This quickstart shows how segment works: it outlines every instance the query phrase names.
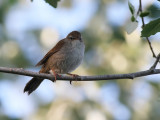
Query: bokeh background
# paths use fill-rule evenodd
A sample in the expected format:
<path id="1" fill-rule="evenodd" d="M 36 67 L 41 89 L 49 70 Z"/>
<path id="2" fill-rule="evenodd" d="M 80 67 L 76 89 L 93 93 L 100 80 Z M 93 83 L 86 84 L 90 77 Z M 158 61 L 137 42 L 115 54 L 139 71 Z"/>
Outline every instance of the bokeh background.
<path id="1" fill-rule="evenodd" d="M 93 75 L 112 74 L 134 72 L 148 69 L 153 63 L 155 59 L 153 58 L 146 40 L 140 38 L 141 25 L 141 20 L 137 18 L 139 24 L 137 29 L 132 34 L 128 35 L 125 30 L 126 26 L 130 24 L 131 13 L 130 13 L 127 0 L 60 0 L 56 9 L 43 1 L 45 0 L 35 0 L 32 2 L 29 0 L 0 0 L 0 66 L 7 67 L 17 67 L 37 72 L 40 68 L 34 66 L 58 41 L 66 36 L 70 31 L 77 30 L 81 32 L 86 45 L 85 57 L 82 65 L 73 72 L 80 75 Z M 0 73 L 0 120 L 151 120 L 158 120 L 160 117 L 160 75 L 149 76 L 135 79 L 133 80 L 120 80 L 81 82 L 74 82 L 71 86 L 68 82 L 60 81 L 54 83 L 46 79 L 35 92 L 29 96 L 23 93 L 24 86 L 32 77 L 21 76 L 3 73 Z M 145 18 L 146 23 L 160 16 L 160 3 L 156 0 L 142 0 L 143 8 L 145 10 L 150 11 L 151 15 Z M 151 36 L 151 41 L 156 54 L 160 53 L 160 35 Z M 134 6 L 137 11 L 139 0 L 129 0 Z"/>

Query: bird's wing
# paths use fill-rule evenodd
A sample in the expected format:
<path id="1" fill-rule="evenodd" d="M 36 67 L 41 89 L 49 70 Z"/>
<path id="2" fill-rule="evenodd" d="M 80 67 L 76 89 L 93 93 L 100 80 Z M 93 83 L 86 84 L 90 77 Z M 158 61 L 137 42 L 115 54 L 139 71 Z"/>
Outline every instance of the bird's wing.
<path id="1" fill-rule="evenodd" d="M 43 59 L 39 61 L 36 65 L 37 66 L 39 66 L 45 64 L 49 58 L 51 56 L 55 53 L 59 51 L 62 47 L 64 45 L 65 41 L 64 40 L 66 39 L 64 39 L 60 41 L 56 44 L 56 46 L 51 49 L 43 58 Z"/>

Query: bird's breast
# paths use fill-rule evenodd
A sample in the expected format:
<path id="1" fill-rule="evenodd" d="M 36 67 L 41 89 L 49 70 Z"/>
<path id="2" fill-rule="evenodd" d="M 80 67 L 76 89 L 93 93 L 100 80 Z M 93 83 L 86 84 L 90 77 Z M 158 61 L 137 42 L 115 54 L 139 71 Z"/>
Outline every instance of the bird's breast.
<path id="1" fill-rule="evenodd" d="M 65 51 L 62 51 L 65 57 L 63 58 L 65 58 L 63 62 L 63 72 L 66 73 L 72 72 L 74 70 L 81 64 L 82 60 L 83 60 L 85 47 L 83 42 L 78 41 L 74 42 L 71 46 L 67 46 L 70 48 L 63 50 Z"/>

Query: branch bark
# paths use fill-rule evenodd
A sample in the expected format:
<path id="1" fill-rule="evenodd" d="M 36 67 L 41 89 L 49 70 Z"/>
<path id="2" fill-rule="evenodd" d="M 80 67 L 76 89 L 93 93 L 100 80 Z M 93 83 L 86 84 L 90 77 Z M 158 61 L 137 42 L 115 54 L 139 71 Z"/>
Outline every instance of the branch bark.
<path id="1" fill-rule="evenodd" d="M 152 70 L 155 69 L 160 59 L 160 52 L 157 56 L 157 57 L 155 62 L 150 69 Z"/>
<path id="2" fill-rule="evenodd" d="M 125 79 L 134 79 L 134 78 L 146 76 L 151 75 L 158 74 L 160 73 L 160 69 L 151 69 L 147 70 L 138 72 L 123 74 L 119 74 L 105 75 L 89 76 L 80 76 L 76 79 L 75 79 L 70 76 L 63 76 L 61 77 L 57 76 L 57 80 L 61 80 L 70 81 L 70 80 L 75 81 L 91 81 L 108 80 Z M 0 72 L 7 73 L 22 75 L 26 76 L 37 77 L 52 80 L 50 81 L 54 81 L 54 79 L 53 75 L 49 74 L 40 73 L 36 72 L 28 71 L 21 68 L 12 68 L 0 67 Z"/>

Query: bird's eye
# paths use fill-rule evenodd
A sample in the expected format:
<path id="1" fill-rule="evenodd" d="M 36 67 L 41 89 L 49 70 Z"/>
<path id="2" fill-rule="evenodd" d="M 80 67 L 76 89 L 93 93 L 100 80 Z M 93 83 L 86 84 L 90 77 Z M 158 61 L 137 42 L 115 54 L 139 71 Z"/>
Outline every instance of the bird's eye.
<path id="1" fill-rule="evenodd" d="M 72 40 L 73 40 L 73 37 L 72 36 L 68 37 Z"/>

